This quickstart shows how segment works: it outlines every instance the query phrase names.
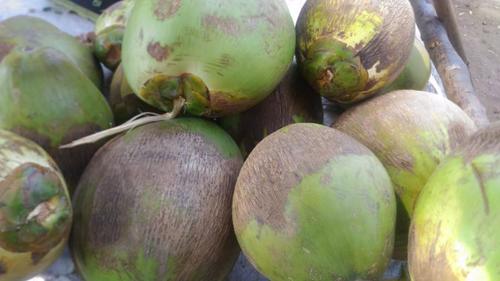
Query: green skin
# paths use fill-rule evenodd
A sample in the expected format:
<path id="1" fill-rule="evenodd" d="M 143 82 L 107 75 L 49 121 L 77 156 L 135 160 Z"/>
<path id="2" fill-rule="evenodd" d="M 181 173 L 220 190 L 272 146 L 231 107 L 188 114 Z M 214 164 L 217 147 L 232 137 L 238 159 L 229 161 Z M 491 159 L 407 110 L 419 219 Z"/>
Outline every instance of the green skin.
<path id="1" fill-rule="evenodd" d="M 408 1 L 327 0 L 309 0 L 301 11 L 297 24 L 297 58 L 303 74 L 306 79 L 315 90 L 323 96 L 338 103 L 349 104 L 359 101 L 375 94 L 382 88 L 396 79 L 403 69 L 410 53 L 414 30 L 414 22 L 412 9 Z"/>
<path id="2" fill-rule="evenodd" d="M 496 123 L 472 136 L 467 142 L 445 160 L 429 179 L 418 200 L 413 217 L 410 235 L 409 254 L 409 263 L 412 280 L 417 281 L 457 281 L 480 280 L 489 281 L 500 280 L 500 273 L 498 266 L 500 259 L 500 252 L 497 248 L 500 244 L 500 226 L 499 222 L 500 206 L 500 175 L 499 171 L 500 163 L 500 147 L 497 140 L 500 135 L 500 123 Z"/>
<path id="3" fill-rule="evenodd" d="M 0 130 L 0 215 L 2 219 L 2 224 L 0 228 L 0 279 L 6 281 L 24 279 L 42 271 L 58 258 L 68 238 L 72 217 L 71 201 L 63 178 L 58 168 L 51 158 L 41 147 L 30 141 L 7 131 Z"/>
<path id="4" fill-rule="evenodd" d="M 60 150 L 59 146 L 104 129 L 110 128 L 113 124 L 113 118 L 111 110 L 104 97 L 91 81 L 63 54 L 55 49 L 47 48 L 40 48 L 32 51 L 11 51 L 0 64 L 0 128 L 12 131 L 24 136 L 36 142 L 49 152 L 62 169 L 66 180 L 71 188 L 75 187 L 80 176 L 87 162 L 100 144 L 71 149 Z"/>
<path id="5" fill-rule="evenodd" d="M 125 33 L 122 58 L 126 77 L 135 93 L 146 102 L 165 111 L 172 111 L 172 100 L 184 98 L 185 102 L 185 110 L 193 115 L 215 117 L 241 112 L 251 107 L 269 95 L 284 75 L 292 60 L 295 44 L 293 21 L 284 2 L 276 0 L 237 0 L 233 1 L 211 0 L 184 1 L 180 0 L 145 0 L 137 3 L 133 9 Z"/>
<path id="6" fill-rule="evenodd" d="M 92 215 L 92 206 L 97 187 L 90 185 L 79 186 L 74 202 L 75 216 L 74 234 L 72 238 L 72 245 L 75 262 L 82 276 L 87 280 L 126 281 L 136 280 L 140 275 L 140 280 L 149 281 L 157 280 L 174 281 L 178 280 L 176 262 L 177 256 L 169 255 L 167 263 L 168 273 L 161 279 L 157 276 L 164 261 L 157 260 L 153 257 L 146 256 L 145 248 L 135 248 L 129 244 L 125 247 L 119 245 L 123 243 L 112 243 L 103 247 L 95 247 L 87 240 L 85 235 L 90 231 L 88 227 Z M 228 134 L 211 122 L 195 118 L 179 118 L 174 120 L 164 121 L 161 129 L 171 133 L 180 132 L 192 132 L 211 142 L 226 159 L 237 159 L 241 157 L 238 147 Z M 132 225 L 142 224 L 143 216 L 158 212 L 158 208 L 166 208 L 175 212 L 174 207 L 185 203 L 175 202 L 179 199 L 172 197 L 172 205 L 166 204 L 159 199 L 157 194 L 149 194 L 145 192 L 143 197 L 142 210 L 129 218 Z M 128 141 L 132 141 L 141 135 L 140 128 L 129 132 L 121 137 Z M 202 273 L 194 272 L 188 281 L 204 281 Z M 102 263 L 103 258 L 108 261 L 113 260 L 111 268 Z M 221 281 L 226 276 L 220 276 L 217 280 Z M 146 248 L 147 245 L 140 245 Z"/>
<path id="7" fill-rule="evenodd" d="M 131 0 L 124 0 L 116 3 L 105 10 L 96 20 L 94 32 L 96 37 L 94 43 L 94 53 L 99 60 L 107 67 L 112 70 L 115 70 L 121 62 L 121 47 L 126 23 L 135 2 Z"/>
<path id="8" fill-rule="evenodd" d="M 381 163 L 372 153 L 351 154 L 337 155 L 317 170 L 301 178 L 300 183 L 289 189 L 285 207 L 281 210 L 284 222 L 291 227 L 285 231 L 279 230 L 264 219 L 252 219 L 242 225 L 235 225 L 236 234 L 241 247 L 245 254 L 261 273 L 272 281 L 288 281 L 333 280 L 344 281 L 367 280 L 378 280 L 388 264 L 392 250 L 396 213 L 395 197 L 390 179 Z M 233 222 L 235 219 L 235 201 L 233 201 Z M 289 127 L 285 127 L 277 132 L 286 133 Z M 258 145 L 253 153 L 259 149 Z"/>
<path id="9" fill-rule="evenodd" d="M 408 62 L 405 67 L 403 71 L 393 83 L 381 90 L 381 93 L 387 93 L 392 91 L 405 89 L 422 90 L 425 88 L 428 83 L 429 79 L 431 75 L 431 64 L 429 55 L 424 45 L 420 40 L 416 39 L 413 46 Z"/>
<path id="10" fill-rule="evenodd" d="M 112 127 L 113 117 L 111 111 L 104 98 L 96 87 L 59 51 L 49 48 L 43 48 L 32 52 L 21 52 L 13 51 L 0 63 L 0 127 L 9 130 L 29 131 L 37 135 L 47 138 L 51 147 L 57 148 L 72 129 L 81 126 L 92 125 L 102 129 Z"/>
<path id="11" fill-rule="evenodd" d="M 75 38 L 61 31 L 54 26 L 47 22 L 38 18 L 27 16 L 16 16 L 0 22 L 0 61 L 12 50 L 22 51 L 28 49 L 36 49 L 46 47 L 50 47 L 58 50 L 67 56 L 70 61 L 74 63 L 94 84 L 96 87 L 100 88 L 102 84 L 102 70 L 92 54 L 92 50 L 81 43 Z"/>

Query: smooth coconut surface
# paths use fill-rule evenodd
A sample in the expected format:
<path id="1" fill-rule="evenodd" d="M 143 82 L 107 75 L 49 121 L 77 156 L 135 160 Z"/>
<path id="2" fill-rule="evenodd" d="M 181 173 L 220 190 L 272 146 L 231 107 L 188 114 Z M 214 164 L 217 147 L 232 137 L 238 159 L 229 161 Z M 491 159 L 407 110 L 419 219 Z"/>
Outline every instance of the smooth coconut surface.
<path id="1" fill-rule="evenodd" d="M 372 152 L 352 138 L 336 130 L 321 125 L 303 123 L 288 126 L 272 134 L 259 143 L 246 160 L 238 178 L 233 199 L 233 222 L 238 241 L 244 253 L 260 272 L 271 280 L 375 280 L 381 277 L 389 261 L 393 248 L 396 211 L 395 195 L 388 175 L 383 166 Z"/>
<path id="2" fill-rule="evenodd" d="M 72 215 L 71 202 L 65 182 L 56 164 L 45 151 L 34 142 L 4 130 L 0 130 L 0 271 L 0 281 L 13 281 L 24 280 L 44 270 L 52 264 L 61 254 L 68 238 L 71 225 Z"/>
<path id="3" fill-rule="evenodd" d="M 102 69 L 94 57 L 91 49 L 84 45 L 75 38 L 68 34 L 63 32 L 53 25 L 46 21 L 39 18 L 22 15 L 9 18 L 0 22 L 0 61 L 12 50 L 32 50 L 46 47 L 55 49 L 67 56 L 67 58 L 91 80 L 98 89 L 102 86 Z"/>
<path id="4" fill-rule="evenodd" d="M 297 58 L 303 74 L 313 88 L 328 99 L 341 103 L 352 103 L 366 98 L 373 95 L 396 79 L 404 68 L 410 54 L 415 34 L 415 23 L 413 10 L 408 0 L 308 0 L 302 9 L 297 22 Z"/>
<path id="5" fill-rule="evenodd" d="M 429 179 L 418 200 L 413 217 L 410 234 L 409 255 L 409 264 L 412 280 L 419 281 L 458 281 L 481 280 L 500 280 L 499 264 L 500 260 L 500 196 L 500 123 L 495 123 L 471 136 L 466 142 L 447 157 Z"/>
<path id="6" fill-rule="evenodd" d="M 239 253 L 231 222 L 231 200 L 237 176 L 242 164 L 242 158 L 237 146 L 227 133 L 212 123 L 199 119 L 179 118 L 174 120 L 159 122 L 142 126 L 112 140 L 99 150 L 92 160 L 81 180 L 74 199 L 75 217 L 72 240 L 73 255 L 79 272 L 87 280 L 127 281 L 131 280 L 155 281 L 159 280 L 222 281 L 230 271 Z"/>
<path id="7" fill-rule="evenodd" d="M 74 188 L 83 170 L 97 148 L 98 144 L 61 150 L 59 146 L 93 133 L 110 127 L 113 123 L 112 113 L 104 97 L 91 81 L 62 53 L 56 49 L 50 48 L 39 48 L 37 49 L 13 50 L 0 62 L 0 128 L 10 130 L 34 141 L 43 147 L 55 160 L 61 168 L 70 188 Z"/>
<path id="8" fill-rule="evenodd" d="M 125 33 L 122 60 L 125 73 L 131 87 L 140 98 L 152 105 L 166 111 L 171 111 L 173 100 L 184 99 L 186 111 L 194 115 L 216 117 L 241 112 L 253 106 L 270 94 L 285 74 L 292 60 L 295 47 L 294 24 L 285 2 L 281 0 L 229 0 L 160 1 L 146 0 L 137 2 L 132 11 Z"/>

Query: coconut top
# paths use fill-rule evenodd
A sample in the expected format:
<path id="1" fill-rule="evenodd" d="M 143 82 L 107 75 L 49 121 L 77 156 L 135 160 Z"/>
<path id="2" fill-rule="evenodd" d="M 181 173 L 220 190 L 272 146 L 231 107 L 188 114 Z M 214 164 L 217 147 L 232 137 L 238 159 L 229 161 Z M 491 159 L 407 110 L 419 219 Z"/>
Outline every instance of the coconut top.
<path id="1" fill-rule="evenodd" d="M 38 260 L 30 261 L 35 264 L 57 245 L 63 242 L 69 233 L 72 214 L 71 204 L 65 182 L 56 164 L 44 150 L 31 141 L 4 130 L 0 130 L 0 216 L 2 223 L 0 227 L 0 252 L 23 253 L 29 252 L 41 255 Z M 3 258 L 6 253 L 1 253 Z"/>
<path id="2" fill-rule="evenodd" d="M 76 66 L 99 88 L 102 84 L 101 69 L 93 57 L 92 50 L 81 43 L 75 38 L 63 32 L 51 24 L 39 18 L 24 15 L 10 18 L 0 22 L 0 61 L 7 56 L 9 52 L 15 49 L 20 50 L 35 50 L 40 48 L 49 47 L 56 49 L 65 54 L 72 63 Z"/>
<path id="3" fill-rule="evenodd" d="M 413 10 L 408 0 L 309 0 L 305 5 L 302 10 L 297 23 L 297 57 L 305 76 L 314 89 L 327 98 L 342 103 L 352 103 L 367 98 L 396 79 L 399 74 L 404 68 L 410 54 L 415 34 L 415 23 Z"/>

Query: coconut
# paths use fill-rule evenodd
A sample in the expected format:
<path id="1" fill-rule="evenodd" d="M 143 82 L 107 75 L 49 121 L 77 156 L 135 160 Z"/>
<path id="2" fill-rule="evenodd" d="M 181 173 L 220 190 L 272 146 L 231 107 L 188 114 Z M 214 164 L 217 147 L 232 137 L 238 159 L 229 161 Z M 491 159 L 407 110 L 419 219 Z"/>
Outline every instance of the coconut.
<path id="1" fill-rule="evenodd" d="M 476 130 L 476 126 L 466 113 L 453 103 L 445 98 L 430 93 L 406 90 L 392 92 L 367 101 L 347 111 L 338 118 L 333 127 L 350 135 L 368 147 L 379 158 L 386 168 L 402 203 L 398 211 L 398 243 L 400 247 L 398 257 L 402 258 L 406 257 L 406 251 L 408 228 L 409 223 L 408 218 L 413 212 L 415 202 L 418 195 L 432 173 L 446 155 L 462 141 Z"/>
<path id="2" fill-rule="evenodd" d="M 62 53 L 56 49 L 48 48 L 38 48 L 33 50 L 25 49 L 21 50 L 17 49 L 11 50 L 0 64 L 0 128 L 12 131 L 33 140 L 44 148 L 55 160 L 61 168 L 70 188 L 75 186 L 83 170 L 97 148 L 99 144 L 92 145 L 63 150 L 58 149 L 60 145 L 111 126 L 113 121 L 112 113 L 106 101 L 94 84 Z"/>
<path id="3" fill-rule="evenodd" d="M 415 34 L 415 22 L 412 8 L 408 0 L 309 0 L 302 9 L 297 22 L 297 56 L 303 75 L 316 91 L 330 100 L 346 104 L 355 102 L 376 94 L 379 90 L 393 82 L 403 70 L 410 54 Z"/>
<path id="4" fill-rule="evenodd" d="M 72 238 L 72 250 L 77 267 L 85 280 L 138 280 L 149 281 L 164 280 L 221 281 L 227 276 L 239 253 L 231 223 L 231 200 L 237 176 L 242 164 L 242 158 L 237 146 L 228 134 L 212 123 L 200 119 L 180 118 L 174 120 L 158 122 L 139 127 L 109 142 L 97 152 L 81 179 L 75 197 L 75 219 Z"/>
<path id="5" fill-rule="evenodd" d="M 248 155 L 259 142 L 268 135 L 281 128 L 293 123 L 300 123 L 304 122 L 317 123 L 322 123 L 322 108 L 321 97 L 314 92 L 301 77 L 296 64 L 293 64 L 282 81 L 272 94 L 256 106 L 242 113 L 222 118 L 221 121 L 222 126 L 229 132 L 239 145 L 244 156 Z"/>
<path id="6" fill-rule="evenodd" d="M 431 63 L 429 55 L 422 41 L 416 38 L 411 52 L 410 57 L 404 69 L 395 81 L 381 91 L 382 93 L 386 93 L 397 90 L 411 89 L 414 90 L 424 90 L 427 85 L 431 75 Z"/>
<path id="7" fill-rule="evenodd" d="M 172 0 L 162 1 L 145 0 L 136 2 L 129 19 L 125 32 L 122 57 L 124 71 L 131 87 L 142 100 L 166 112 L 171 111 L 176 101 L 184 104 L 186 112 L 196 116 L 219 117 L 244 111 L 261 101 L 273 91 L 285 74 L 292 60 L 295 44 L 294 24 L 285 2 L 281 0 L 205 0 L 183 1 Z"/>
<path id="8" fill-rule="evenodd" d="M 133 91 L 130 87 L 123 73 L 123 69 L 120 64 L 113 75 L 113 76 L 110 88 L 109 103 L 110 106 L 117 124 L 121 124 L 129 120 L 138 114 L 146 112 L 161 113 L 161 111 L 147 104 L 135 95 Z"/>
<path id="9" fill-rule="evenodd" d="M 499 264 L 500 260 L 500 235 L 500 222 L 498 214 L 500 214 L 500 159 L 500 122 L 479 131 L 468 139 L 465 143 L 450 154 L 436 170 L 432 175 L 421 193 L 416 205 L 411 226 L 409 249 L 409 267 L 412 280 L 417 281 L 433 281 L 500 280 Z"/>
<path id="10" fill-rule="evenodd" d="M 46 47 L 53 48 L 65 54 L 70 61 L 76 66 L 94 83 L 96 87 L 100 88 L 102 84 L 102 69 L 92 54 L 92 50 L 81 43 L 75 38 L 61 31 L 56 27 L 49 23 L 41 19 L 29 16 L 22 15 L 6 19 L 0 23 L 0 61 L 7 56 L 8 53 L 13 50 L 24 51 L 28 51 Z"/>
<path id="11" fill-rule="evenodd" d="M 97 58 L 107 67 L 112 70 L 115 70 L 121 62 L 121 48 L 125 27 L 129 16 L 134 4 L 134 0 L 124 0 L 115 3 L 109 7 L 97 18 L 94 31 L 95 35 L 94 46 L 94 52 Z"/>
<path id="12" fill-rule="evenodd" d="M 275 132 L 259 143 L 246 160 L 238 177 L 233 200 L 233 223 L 238 241 L 244 253 L 262 274 L 271 280 L 380 280 L 388 263 L 393 249 L 396 206 L 394 191 L 389 177 L 383 166 L 372 152 L 352 138 L 338 131 L 319 124 L 302 123 L 290 125 Z"/>
<path id="13" fill-rule="evenodd" d="M 44 270 L 49 266 L 59 257 L 63 250 L 69 234 L 72 216 L 71 203 L 65 182 L 56 164 L 44 150 L 36 144 L 29 140 L 4 130 L 0 130 L 0 281 L 12 281 L 25 280 Z"/>

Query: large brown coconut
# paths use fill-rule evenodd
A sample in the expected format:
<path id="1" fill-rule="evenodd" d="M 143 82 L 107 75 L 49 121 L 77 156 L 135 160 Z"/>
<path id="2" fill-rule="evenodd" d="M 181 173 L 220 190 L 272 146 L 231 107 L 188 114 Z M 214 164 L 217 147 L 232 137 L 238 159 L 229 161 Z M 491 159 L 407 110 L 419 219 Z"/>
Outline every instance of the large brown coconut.
<path id="1" fill-rule="evenodd" d="M 182 118 L 145 125 L 112 140 L 99 150 L 83 175 L 74 198 L 75 218 L 72 240 L 73 255 L 81 275 L 87 280 L 126 281 L 130 280 L 155 281 L 222 281 L 229 272 L 238 255 L 238 249 L 231 222 L 231 200 L 236 179 L 242 163 L 242 158 L 237 146 L 227 133 L 212 123 L 199 119 Z"/>

